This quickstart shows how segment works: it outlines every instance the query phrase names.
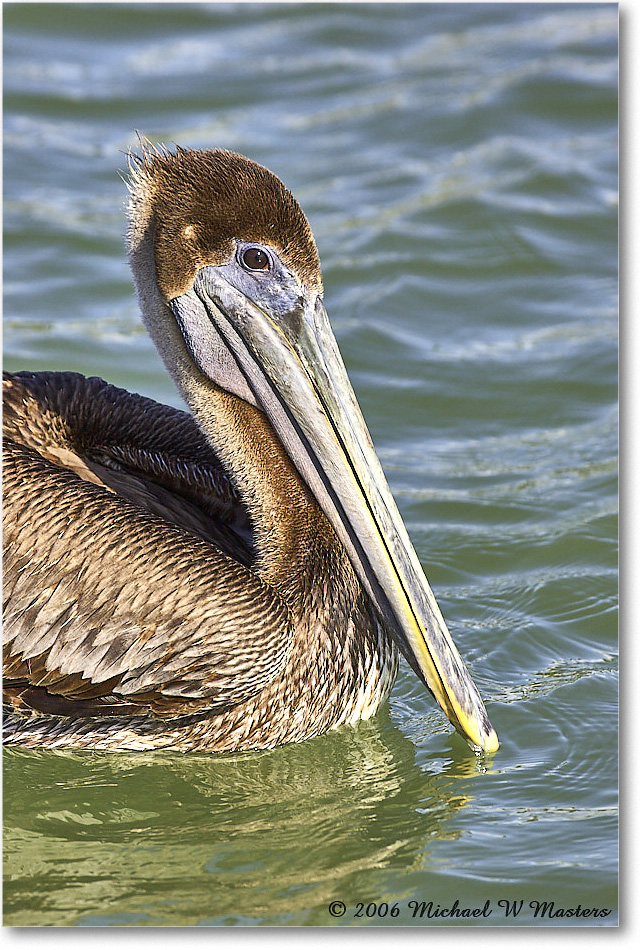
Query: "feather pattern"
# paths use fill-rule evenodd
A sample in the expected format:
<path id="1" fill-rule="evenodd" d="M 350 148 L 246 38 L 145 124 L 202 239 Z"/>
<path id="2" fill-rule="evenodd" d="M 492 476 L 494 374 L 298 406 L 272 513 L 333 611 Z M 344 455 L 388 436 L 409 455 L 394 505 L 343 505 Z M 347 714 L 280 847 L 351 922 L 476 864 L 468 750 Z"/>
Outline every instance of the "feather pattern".
<path id="1" fill-rule="evenodd" d="M 362 635 L 374 620 L 337 545 L 319 546 L 314 579 L 306 571 L 294 608 L 250 568 L 253 558 L 249 518 L 222 466 L 188 415 L 92 379 L 72 374 L 22 374 L 5 377 L 4 489 L 12 504 L 4 508 L 4 544 L 9 553 L 4 574 L 4 668 L 8 739 L 32 745 L 66 738 L 66 744 L 96 747 L 146 747 L 170 744 L 177 748 L 236 748 L 246 740 L 249 747 L 274 744 L 276 699 L 281 710 L 280 742 L 322 730 L 322 724 L 356 715 L 344 685 L 360 668 L 378 671 L 360 702 L 375 711 L 396 670 L 396 652 L 374 623 L 374 638 Z M 307 717 L 289 717 L 303 697 L 287 697 L 285 682 L 296 681 L 312 666 L 320 695 L 306 697 Z M 312 637 L 330 627 L 342 631 L 342 637 L 315 644 Z M 261 727 L 240 740 L 243 725 L 255 719 Z M 124 421 L 129 442 L 119 443 Z M 163 502 L 177 492 L 181 504 Z M 137 479 L 139 490 L 132 492 L 130 478 Z"/>
<path id="2" fill-rule="evenodd" d="M 389 693 L 399 663 L 389 624 L 412 662 L 418 655 L 406 632 L 418 628 L 408 591 L 414 583 L 396 574 L 395 556 L 408 543 L 380 526 L 380 510 L 363 490 L 378 465 L 322 306 L 322 282 L 316 245 L 305 215 L 288 189 L 267 169 L 231 152 L 157 148 L 141 138 L 140 155 L 130 155 L 128 249 L 143 320 L 192 415 L 75 373 L 21 373 L 5 377 L 3 429 L 4 485 L 4 641 L 5 742 L 98 749 L 163 748 L 238 751 L 298 741 L 373 714 Z M 394 505 L 381 472 L 377 491 Z M 310 360 L 324 370 L 315 376 Z"/>

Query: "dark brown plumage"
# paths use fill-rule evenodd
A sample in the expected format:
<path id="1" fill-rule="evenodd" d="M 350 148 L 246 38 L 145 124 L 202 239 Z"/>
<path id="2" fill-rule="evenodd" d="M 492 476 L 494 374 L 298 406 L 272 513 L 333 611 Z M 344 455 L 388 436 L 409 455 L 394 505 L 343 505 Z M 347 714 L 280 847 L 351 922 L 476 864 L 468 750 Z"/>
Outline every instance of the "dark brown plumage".
<path id="1" fill-rule="evenodd" d="M 73 373 L 24 373 L 6 377 L 4 388 L 4 642 L 5 738 L 12 743 L 103 749 L 173 748 L 227 751 L 263 748 L 302 739 L 373 714 L 390 690 L 398 665 L 396 641 L 457 728 L 475 745 L 492 751 L 498 743 L 474 685 L 457 653 L 397 512 L 352 392 L 325 313 L 317 252 L 307 220 L 290 192 L 267 169 L 231 152 L 157 149 L 145 144 L 141 156 L 131 156 L 129 252 L 144 322 L 193 416 Z"/>
<path id="2" fill-rule="evenodd" d="M 270 745 L 315 734 L 334 724 L 336 701 L 360 668 L 394 675 L 395 650 L 382 648 L 382 637 L 341 548 L 308 493 L 291 471 L 283 474 L 289 485 L 282 512 L 299 509 L 301 517 L 286 554 L 291 568 L 278 590 L 240 562 L 256 563 L 247 517 L 226 474 L 188 415 L 75 373 L 10 375 L 5 381 L 5 491 L 13 503 L 5 508 L 4 541 L 8 555 L 5 573 L 5 695 L 13 712 L 45 717 L 9 721 L 9 739 L 23 743 L 127 748 L 162 747 L 226 750 Z M 327 654 L 309 650 L 318 627 L 337 635 Z M 121 485 L 128 475 L 139 481 L 136 492 Z M 315 564 L 314 587 L 305 566 Z M 184 505 L 165 506 L 166 494 Z"/>
<path id="3" fill-rule="evenodd" d="M 209 264 L 221 264 L 232 255 L 235 239 L 266 242 L 278 249 L 282 260 L 309 286 L 321 289 L 322 283 L 316 244 L 307 220 L 294 196 L 272 172 L 240 155 L 224 150 L 197 151 L 178 147 L 175 152 L 147 148 L 140 157 L 132 156 L 132 169 L 145 188 L 137 191 L 155 206 L 152 222 L 158 288 L 167 300 L 177 296 L 190 286 L 198 269 Z M 239 202 L 240 193 L 245 199 Z"/>

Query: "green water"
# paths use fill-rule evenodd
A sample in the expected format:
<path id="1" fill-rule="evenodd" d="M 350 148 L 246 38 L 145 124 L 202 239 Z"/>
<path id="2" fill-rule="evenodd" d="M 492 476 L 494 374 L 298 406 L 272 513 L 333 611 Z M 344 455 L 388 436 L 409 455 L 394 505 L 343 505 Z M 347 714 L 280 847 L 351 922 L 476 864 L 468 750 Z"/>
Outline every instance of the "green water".
<path id="1" fill-rule="evenodd" d="M 124 156 L 139 129 L 155 140 L 238 150 L 271 167 L 294 191 L 310 218 L 322 258 L 328 311 L 388 479 L 451 630 L 485 698 L 502 745 L 491 761 L 471 755 L 405 665 L 388 703 L 373 721 L 274 752 L 232 757 L 14 751 L 4 753 L 4 923 L 57 925 L 614 925 L 617 912 L 617 7 L 609 4 L 125 5 L 8 4 L 4 6 L 5 367 L 80 370 L 178 406 L 178 398 L 140 324 L 123 248 Z M 605 909 L 607 917 L 537 917 L 534 901 L 554 901 L 554 909 Z M 487 917 L 413 917 L 422 901 L 436 908 L 488 909 Z M 343 900 L 347 914 L 333 918 L 328 907 Z M 523 909 L 512 918 L 502 901 Z"/>

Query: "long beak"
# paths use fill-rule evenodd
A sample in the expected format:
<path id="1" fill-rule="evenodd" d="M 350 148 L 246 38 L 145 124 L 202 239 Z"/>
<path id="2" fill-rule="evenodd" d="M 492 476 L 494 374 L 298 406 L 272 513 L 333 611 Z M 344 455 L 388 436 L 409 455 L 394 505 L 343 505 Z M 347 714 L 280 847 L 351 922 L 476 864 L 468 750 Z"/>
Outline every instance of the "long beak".
<path id="1" fill-rule="evenodd" d="M 247 397 L 264 411 L 287 452 L 339 536 L 367 592 L 378 607 L 408 662 L 433 694 L 451 722 L 473 748 L 494 753 L 499 744 L 478 691 L 453 642 L 406 531 L 375 452 L 321 300 L 301 304 L 286 315 L 271 316 L 231 285 L 216 267 L 205 267 L 198 273 L 193 288 L 170 303 L 192 356 L 201 370 L 216 380 L 217 370 L 211 355 L 226 350 L 234 359 L 234 371 L 225 370 L 230 380 L 237 372 L 238 381 L 229 387 Z"/>

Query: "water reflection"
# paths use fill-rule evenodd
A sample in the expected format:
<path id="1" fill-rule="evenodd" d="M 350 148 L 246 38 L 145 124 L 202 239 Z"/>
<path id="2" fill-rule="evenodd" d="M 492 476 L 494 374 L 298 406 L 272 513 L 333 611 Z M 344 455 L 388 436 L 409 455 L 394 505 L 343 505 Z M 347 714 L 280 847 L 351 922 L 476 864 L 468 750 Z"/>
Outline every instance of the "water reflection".
<path id="1" fill-rule="evenodd" d="M 245 922 L 268 916 L 273 922 L 327 923 L 329 901 L 364 899 L 363 875 L 374 869 L 393 871 L 399 889 L 405 873 L 422 868 L 430 853 L 431 843 L 460 835 L 450 819 L 471 801 L 472 779 L 479 772 L 477 761 L 462 750 L 462 756 L 430 761 L 430 772 L 416 765 L 415 747 L 383 714 L 371 722 L 343 729 L 307 743 L 254 754 L 215 756 L 154 753 L 112 754 L 11 750 L 5 752 L 5 809 L 13 818 L 5 843 L 7 872 L 30 882 L 23 895 L 9 884 L 5 892 L 6 905 L 25 922 L 24 909 L 33 898 L 33 879 L 55 867 L 56 881 L 48 880 L 46 907 L 38 910 L 38 923 L 125 923 L 143 913 L 146 923 L 179 924 Z M 390 898 L 387 874 L 379 876 L 382 897 Z M 118 920 L 110 917 L 117 905 Z"/>

